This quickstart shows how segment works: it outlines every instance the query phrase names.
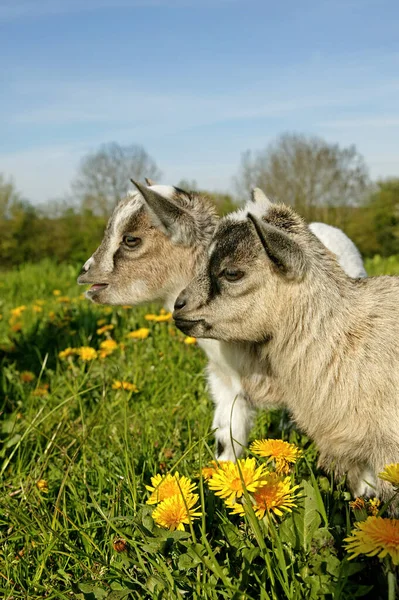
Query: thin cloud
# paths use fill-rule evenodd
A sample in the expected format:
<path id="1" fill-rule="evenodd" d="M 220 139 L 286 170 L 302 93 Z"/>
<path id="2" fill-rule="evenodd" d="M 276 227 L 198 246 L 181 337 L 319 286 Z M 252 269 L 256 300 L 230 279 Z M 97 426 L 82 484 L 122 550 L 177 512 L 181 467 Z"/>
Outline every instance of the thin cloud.
<path id="1" fill-rule="evenodd" d="M 342 119 L 327 121 L 322 122 L 318 124 L 321 127 L 338 129 L 355 128 L 364 128 L 362 127 L 370 128 L 399 127 L 399 116 L 387 116 L 381 115 L 377 117 L 366 117 Z"/>
<path id="2" fill-rule="evenodd" d="M 55 16 L 65 14 L 70 14 L 95 11 L 95 12 L 106 9 L 123 9 L 157 7 L 155 6 L 171 8 L 197 6 L 196 0 L 83 0 L 13 0 L 13 2 L 5 2 L 0 5 L 0 20 L 6 21 L 24 18 L 34 18 L 46 16 Z M 231 3 L 239 0 L 205 0 L 205 4 L 211 6 L 216 2 L 221 3 Z"/>

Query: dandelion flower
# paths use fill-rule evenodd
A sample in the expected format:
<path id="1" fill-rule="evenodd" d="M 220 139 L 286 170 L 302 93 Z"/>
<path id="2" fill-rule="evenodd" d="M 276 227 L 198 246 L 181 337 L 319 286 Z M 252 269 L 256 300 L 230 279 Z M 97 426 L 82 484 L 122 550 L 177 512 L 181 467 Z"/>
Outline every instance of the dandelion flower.
<path id="1" fill-rule="evenodd" d="M 399 564 L 399 519 L 387 519 L 375 516 L 369 516 L 366 521 L 355 523 L 355 528 L 352 532 L 352 536 L 345 539 L 348 551 L 352 555 L 348 559 L 352 559 L 361 554 L 372 556 L 376 555 L 380 558 L 390 555 L 395 566 Z"/>
<path id="2" fill-rule="evenodd" d="M 132 383 L 125 381 L 121 381 L 115 380 L 112 385 L 112 389 L 117 390 L 122 389 L 128 391 L 137 392 L 139 391 L 136 385 Z"/>
<path id="3" fill-rule="evenodd" d="M 265 483 L 265 471 L 263 466 L 257 467 L 254 457 L 245 459 L 239 459 L 236 464 L 229 461 L 221 463 L 219 468 L 209 481 L 209 488 L 215 491 L 216 495 L 224 498 L 226 502 L 233 503 L 236 499 L 241 497 L 244 493 L 243 482 L 247 491 L 253 493 Z"/>
<path id="4" fill-rule="evenodd" d="M 33 305 L 32 308 L 33 312 L 38 313 L 39 313 L 43 312 L 43 308 L 41 306 L 37 305 Z"/>
<path id="5" fill-rule="evenodd" d="M 99 327 L 105 324 L 106 323 L 106 319 L 99 319 L 98 321 L 97 319 L 97 324 Z"/>
<path id="6" fill-rule="evenodd" d="M 196 337 L 186 336 L 183 341 L 184 341 L 184 343 L 188 345 L 195 344 L 197 341 Z"/>
<path id="7" fill-rule="evenodd" d="M 164 501 L 164 500 L 176 495 L 182 495 L 187 496 L 191 494 L 195 488 L 195 484 L 191 482 L 191 480 L 184 476 L 180 476 L 176 471 L 173 475 L 169 473 L 165 475 L 158 474 L 151 478 L 151 486 L 145 486 L 148 491 L 152 492 L 150 497 L 147 501 L 147 504 L 155 504 Z"/>
<path id="8" fill-rule="evenodd" d="M 77 349 L 75 348 L 68 347 L 58 353 L 58 357 L 61 359 L 65 359 L 77 353 Z"/>
<path id="9" fill-rule="evenodd" d="M 354 510 L 361 510 L 365 508 L 365 501 L 363 498 L 359 497 L 358 497 L 353 501 L 349 502 L 349 506 Z"/>
<path id="10" fill-rule="evenodd" d="M 187 496 L 175 495 L 164 500 L 156 507 L 152 514 L 153 519 L 158 525 L 171 531 L 178 530 L 184 530 L 184 524 L 189 524 L 191 520 L 201 516 L 201 513 L 195 505 L 198 500 L 198 494 L 191 494 Z"/>
<path id="11" fill-rule="evenodd" d="M 295 463 L 302 453 L 302 451 L 293 444 L 277 439 L 264 439 L 255 441 L 250 445 L 250 450 L 257 455 L 269 458 L 268 462 L 274 459 L 276 472 L 282 474 L 288 474 L 290 470 L 290 466 Z"/>
<path id="12" fill-rule="evenodd" d="M 104 341 L 100 343 L 100 347 L 102 351 L 103 350 L 110 352 L 113 352 L 118 346 L 117 342 L 115 340 L 109 339 L 108 340 L 104 340 Z"/>
<path id="13" fill-rule="evenodd" d="M 32 382 L 35 378 L 35 374 L 29 371 L 25 371 L 20 374 L 20 378 L 22 382 L 27 383 Z"/>
<path id="14" fill-rule="evenodd" d="M 97 356 L 97 352 L 94 348 L 86 346 L 87 347 L 82 347 L 78 349 L 77 350 L 76 352 L 80 358 L 84 361 L 90 361 L 96 358 Z"/>
<path id="15" fill-rule="evenodd" d="M 130 339 L 145 339 L 149 336 L 150 330 L 147 328 L 141 328 L 139 329 L 128 333 L 126 337 Z"/>
<path id="16" fill-rule="evenodd" d="M 13 318 L 19 318 L 24 311 L 26 310 L 26 306 L 25 305 L 21 305 L 11 310 L 11 314 Z"/>
<path id="17" fill-rule="evenodd" d="M 61 295 L 61 291 L 57 289 L 53 290 L 53 295 L 55 296 L 59 296 Z"/>
<path id="18" fill-rule="evenodd" d="M 208 480 L 212 478 L 215 473 L 219 470 L 219 465 L 226 461 L 223 461 L 219 462 L 215 461 L 211 461 L 210 465 L 206 467 L 202 468 L 202 475 L 205 480 Z"/>
<path id="19" fill-rule="evenodd" d="M 378 475 L 379 478 L 389 482 L 390 483 L 395 486 L 399 486 L 399 463 L 394 464 L 394 463 L 391 464 L 386 466 L 384 470 L 380 473 Z"/>
<path id="20" fill-rule="evenodd" d="M 48 491 L 48 483 L 46 480 L 42 479 L 41 479 L 36 482 L 36 484 L 37 488 L 42 492 L 47 493 Z"/>
<path id="21" fill-rule="evenodd" d="M 11 325 L 11 330 L 15 332 L 18 332 L 22 330 L 22 323 L 20 322 L 18 322 Z"/>
<path id="22" fill-rule="evenodd" d="M 67 296 L 60 296 L 58 297 L 57 298 L 57 302 L 66 304 L 71 302 L 70 298 Z"/>
<path id="23" fill-rule="evenodd" d="M 172 313 L 168 312 L 169 313 L 162 313 L 158 315 L 154 314 L 145 314 L 144 319 L 148 321 L 161 322 L 165 322 L 170 321 L 172 317 Z"/>
<path id="24" fill-rule="evenodd" d="M 267 512 L 273 512 L 279 516 L 283 516 L 283 511 L 287 512 L 291 512 L 292 508 L 296 506 L 295 501 L 295 492 L 299 486 L 295 486 L 291 487 L 291 481 L 290 477 L 282 477 L 275 473 L 268 473 L 266 477 L 266 481 L 264 485 L 256 490 L 253 494 L 254 504 L 253 508 L 257 517 L 261 520 Z"/>
<path id="25" fill-rule="evenodd" d="M 370 514 L 374 516 L 377 516 L 381 502 L 378 498 L 374 497 L 374 498 L 369 499 L 367 509 Z"/>
<path id="26" fill-rule="evenodd" d="M 97 335 L 101 335 L 106 332 L 114 329 L 114 325 L 110 324 L 102 326 L 98 329 L 97 330 Z"/>
<path id="27" fill-rule="evenodd" d="M 36 388 L 32 393 L 33 397 L 34 396 L 40 397 L 48 395 L 49 384 L 42 384 Z"/>

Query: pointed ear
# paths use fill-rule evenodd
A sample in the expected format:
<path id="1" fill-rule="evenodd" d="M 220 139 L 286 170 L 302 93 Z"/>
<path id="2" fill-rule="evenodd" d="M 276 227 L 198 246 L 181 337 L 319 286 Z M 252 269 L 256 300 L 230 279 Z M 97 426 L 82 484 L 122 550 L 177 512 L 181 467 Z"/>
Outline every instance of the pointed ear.
<path id="1" fill-rule="evenodd" d="M 143 197 L 147 206 L 156 219 L 156 224 L 160 226 L 164 232 L 176 242 L 186 244 L 192 243 L 195 230 L 195 224 L 194 219 L 190 212 L 171 199 L 166 198 L 154 190 L 143 185 L 133 180 L 131 180 Z"/>
<path id="2" fill-rule="evenodd" d="M 146 184 L 149 186 L 153 186 L 156 185 L 156 182 L 149 178 L 145 177 Z"/>
<path id="3" fill-rule="evenodd" d="M 268 257 L 276 269 L 287 278 L 292 280 L 302 278 L 307 270 L 307 258 L 301 246 L 284 231 L 259 219 L 248 212 L 247 216 L 252 224 Z"/>
<path id="4" fill-rule="evenodd" d="M 266 208 L 272 204 L 270 200 L 266 195 L 260 188 L 256 187 L 251 190 L 251 198 L 252 202 L 257 203 L 262 203 L 264 206 Z"/>

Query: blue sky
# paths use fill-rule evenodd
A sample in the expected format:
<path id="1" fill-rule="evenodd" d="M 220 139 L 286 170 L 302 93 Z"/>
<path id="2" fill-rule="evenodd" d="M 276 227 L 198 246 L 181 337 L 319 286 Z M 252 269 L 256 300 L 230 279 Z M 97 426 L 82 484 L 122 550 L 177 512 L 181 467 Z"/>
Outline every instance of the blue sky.
<path id="1" fill-rule="evenodd" d="M 0 0 L 0 76 L 2 91 L 0 98 L 0 172 L 12 177 L 24 196 L 35 202 L 66 195 L 81 158 L 104 142 L 141 143 L 157 162 L 163 173 L 163 183 L 176 183 L 182 178 L 196 179 L 201 187 L 220 191 L 232 189 L 232 178 L 237 172 L 242 151 L 262 148 L 285 130 L 313 134 L 343 145 L 355 144 L 366 159 L 373 177 L 399 175 L 399 2 L 358 0 L 337 1 L 175 0 Z"/>

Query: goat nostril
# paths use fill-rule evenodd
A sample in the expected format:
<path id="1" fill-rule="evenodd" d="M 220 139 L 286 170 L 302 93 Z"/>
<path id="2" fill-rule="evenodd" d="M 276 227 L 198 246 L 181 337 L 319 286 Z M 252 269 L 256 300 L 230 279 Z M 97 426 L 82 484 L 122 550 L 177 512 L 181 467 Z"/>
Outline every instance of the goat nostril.
<path id="1" fill-rule="evenodd" d="M 186 302 L 185 298 L 179 296 L 175 302 L 174 307 L 175 310 L 179 310 L 183 308 L 186 304 Z"/>

